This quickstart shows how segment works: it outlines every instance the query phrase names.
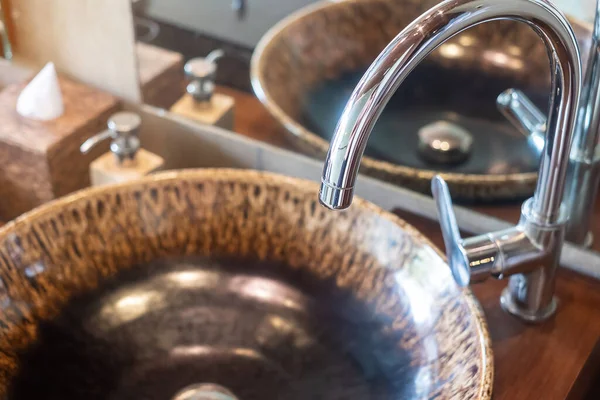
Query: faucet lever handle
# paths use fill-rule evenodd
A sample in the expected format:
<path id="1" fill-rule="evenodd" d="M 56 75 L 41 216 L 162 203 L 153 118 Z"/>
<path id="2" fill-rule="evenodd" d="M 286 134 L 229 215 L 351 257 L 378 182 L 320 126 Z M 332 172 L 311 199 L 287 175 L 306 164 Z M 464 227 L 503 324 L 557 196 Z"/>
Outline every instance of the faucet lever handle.
<path id="1" fill-rule="evenodd" d="M 499 110 L 509 121 L 513 125 L 524 135 L 527 137 L 534 135 L 544 135 L 546 130 L 546 124 L 547 120 L 545 116 L 521 90 L 511 88 L 504 91 L 497 98 L 496 103 Z"/>
<path id="2" fill-rule="evenodd" d="M 458 285 L 464 287 L 469 285 L 471 273 L 469 264 L 465 249 L 463 245 L 463 240 L 460 234 L 453 207 L 452 201 L 447 184 L 441 176 L 437 175 L 432 180 L 431 187 L 433 196 L 436 203 L 439 221 L 446 249 L 446 253 L 449 265 L 454 278 Z"/>

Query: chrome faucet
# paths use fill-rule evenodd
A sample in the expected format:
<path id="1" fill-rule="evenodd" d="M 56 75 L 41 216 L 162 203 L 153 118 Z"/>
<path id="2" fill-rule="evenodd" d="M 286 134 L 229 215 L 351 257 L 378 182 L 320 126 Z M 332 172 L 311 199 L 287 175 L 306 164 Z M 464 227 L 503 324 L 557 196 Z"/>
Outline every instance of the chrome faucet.
<path id="1" fill-rule="evenodd" d="M 600 136 L 600 1 L 597 1 L 594 25 L 588 61 L 582 86 L 581 97 L 574 131 L 573 144 L 571 148 L 564 203 L 569 210 L 569 218 L 566 228 L 566 240 L 587 247 L 591 246 L 593 238 L 589 230 L 596 198 L 600 183 L 600 148 L 599 144 Z M 545 129 L 545 116 L 522 92 L 514 89 L 509 89 L 499 96 L 497 102 L 499 108 L 517 128 L 529 137 L 529 141 L 539 147 L 543 146 L 543 137 Z"/>
<path id="2" fill-rule="evenodd" d="M 466 239 L 460 237 L 446 184 L 441 177 L 435 177 L 432 183 L 432 190 L 437 203 L 449 263 L 454 277 L 458 284 L 465 285 L 493 276 L 500 278 L 510 276 L 509 284 L 502 294 L 501 303 L 507 311 L 528 321 L 541 321 L 553 315 L 556 309 L 554 294 L 555 273 L 563 241 L 568 211 L 561 205 L 580 88 L 581 62 L 575 36 L 567 20 L 554 6 L 543 0 L 447 0 L 434 7 L 415 20 L 393 39 L 369 68 L 353 92 L 337 125 L 324 166 L 319 197 L 322 204 L 331 209 L 345 209 L 351 204 L 355 181 L 366 144 L 373 127 L 389 99 L 411 71 L 431 52 L 450 38 L 477 24 L 500 19 L 510 19 L 526 23 L 542 38 L 548 51 L 552 77 L 552 86 L 545 141 L 541 154 L 538 182 L 534 196 L 523 204 L 521 219 L 515 227 Z"/>

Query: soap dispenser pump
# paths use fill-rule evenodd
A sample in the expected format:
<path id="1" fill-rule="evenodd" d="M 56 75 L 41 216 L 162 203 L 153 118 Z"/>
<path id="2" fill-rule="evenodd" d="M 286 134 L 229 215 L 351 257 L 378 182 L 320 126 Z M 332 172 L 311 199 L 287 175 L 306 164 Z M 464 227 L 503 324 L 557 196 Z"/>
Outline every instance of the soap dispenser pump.
<path id="1" fill-rule="evenodd" d="M 108 129 L 86 140 L 80 147 L 80 151 L 85 154 L 98 144 L 108 139 L 112 139 L 110 146 L 110 152 L 106 153 L 95 160 L 90 165 L 90 178 L 92 186 L 98 186 L 106 184 L 128 181 L 138 179 L 153 172 L 160 170 L 164 164 L 164 160 L 159 156 L 140 148 L 139 129 L 142 120 L 139 115 L 129 112 L 120 112 L 112 115 L 108 121 Z"/>
<path id="2" fill-rule="evenodd" d="M 186 90 L 187 92 L 179 101 L 172 106 L 171 111 L 172 112 L 199 122 L 205 124 L 217 126 L 229 130 L 233 130 L 234 115 L 234 108 L 235 102 L 233 98 L 219 93 L 214 93 L 217 68 L 217 61 L 224 56 L 224 51 L 219 49 L 213 51 L 203 58 L 195 58 L 188 61 L 184 67 L 184 71 L 189 80 Z"/>

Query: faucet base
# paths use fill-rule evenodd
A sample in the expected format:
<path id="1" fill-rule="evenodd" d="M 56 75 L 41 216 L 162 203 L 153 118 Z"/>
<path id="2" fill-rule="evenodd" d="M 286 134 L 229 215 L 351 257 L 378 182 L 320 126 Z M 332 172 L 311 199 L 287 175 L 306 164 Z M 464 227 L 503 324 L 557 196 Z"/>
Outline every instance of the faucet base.
<path id="1" fill-rule="evenodd" d="M 552 317 L 557 310 L 558 300 L 554 295 L 551 301 L 546 308 L 533 312 L 522 306 L 518 303 L 514 297 L 510 287 L 506 287 L 503 291 L 500 298 L 500 304 L 504 310 L 520 319 L 530 323 L 540 323 Z"/>

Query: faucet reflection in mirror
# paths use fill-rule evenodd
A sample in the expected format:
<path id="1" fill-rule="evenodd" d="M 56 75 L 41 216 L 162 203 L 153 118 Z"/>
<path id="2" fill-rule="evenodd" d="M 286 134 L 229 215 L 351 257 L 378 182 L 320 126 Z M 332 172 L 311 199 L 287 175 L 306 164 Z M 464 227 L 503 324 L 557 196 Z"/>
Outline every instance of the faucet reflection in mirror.
<path id="1" fill-rule="evenodd" d="M 582 86 L 581 100 L 579 105 L 572 145 L 570 155 L 567 183 L 564 202 L 569 211 L 569 218 L 566 228 L 566 240 L 578 244 L 590 247 L 593 239 L 590 230 L 591 218 L 600 183 L 600 20 L 600 0 L 596 4 L 595 20 L 588 60 Z M 521 91 L 510 89 L 498 96 L 498 106 L 508 119 L 533 141 L 542 146 L 545 127 L 545 117 Z"/>
<path id="2" fill-rule="evenodd" d="M 552 5 L 542 0 L 448 0 L 439 4 L 415 20 L 393 39 L 369 68 L 353 92 L 337 125 L 324 166 L 319 197 L 322 204 L 331 209 L 345 209 L 351 204 L 356 176 L 367 141 L 377 120 L 388 101 L 410 72 L 431 52 L 452 37 L 477 24 L 502 19 L 516 20 L 526 23 L 542 38 L 548 51 L 552 75 L 552 86 L 545 144 L 541 154 L 538 182 L 534 196 L 523 204 L 520 222 L 510 229 L 478 236 L 464 240 L 460 238 L 448 191 L 443 179 L 437 177 L 432 181 L 433 194 L 436 199 L 449 263 L 457 283 L 465 286 L 471 281 L 480 281 L 491 275 L 499 278 L 510 276 L 509 286 L 502 294 L 501 303 L 507 311 L 527 321 L 542 321 L 553 315 L 556 309 L 554 294 L 555 273 L 563 241 L 567 210 L 561 208 L 571 141 L 579 97 L 581 66 L 580 55 L 572 29 L 563 15 Z"/>

